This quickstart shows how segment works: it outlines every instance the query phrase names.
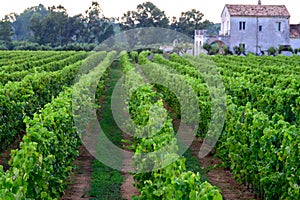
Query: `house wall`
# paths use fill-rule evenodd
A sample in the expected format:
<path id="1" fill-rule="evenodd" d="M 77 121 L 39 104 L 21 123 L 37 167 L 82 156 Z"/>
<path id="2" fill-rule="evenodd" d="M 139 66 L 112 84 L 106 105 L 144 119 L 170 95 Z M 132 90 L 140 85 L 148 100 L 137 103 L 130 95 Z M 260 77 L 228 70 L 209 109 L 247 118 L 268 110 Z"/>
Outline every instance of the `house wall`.
<path id="1" fill-rule="evenodd" d="M 231 34 L 230 33 L 230 14 L 227 8 L 228 7 L 225 7 L 221 15 L 221 26 L 220 35 L 224 35 L 223 36 Z"/>
<path id="2" fill-rule="evenodd" d="M 289 18 L 285 17 L 269 17 L 235 16 L 231 16 L 229 12 L 227 7 L 225 6 L 222 12 L 221 17 L 221 29 L 218 38 L 212 38 L 206 34 L 204 30 L 195 31 L 195 38 L 194 53 L 197 54 L 200 52 L 201 47 L 205 42 L 210 43 L 214 40 L 219 40 L 223 42 L 228 46 L 231 51 L 233 51 L 233 47 L 238 46 L 241 44 L 245 44 L 245 51 L 260 54 L 262 50 L 266 53 L 269 47 L 273 47 L 277 48 L 281 45 L 290 45 L 294 48 L 300 48 L 300 39 L 290 39 L 290 29 Z M 245 22 L 245 30 L 240 30 L 240 22 Z M 278 30 L 278 26 L 277 22 L 281 22 L 280 31 Z M 263 30 L 259 31 L 259 26 L 261 26 Z"/>
<path id="3" fill-rule="evenodd" d="M 300 48 L 300 38 L 291 38 L 290 40 L 290 44 L 293 49 L 298 48 Z"/>
<path id="4" fill-rule="evenodd" d="M 262 51 L 266 51 L 270 47 L 275 46 L 273 47 L 277 47 L 280 45 L 286 45 L 290 44 L 289 31 L 289 19 L 285 18 L 275 17 L 264 18 L 260 17 L 261 18 L 253 17 L 231 17 L 230 24 L 231 24 L 230 35 L 230 41 L 228 45 L 232 51 L 234 46 L 239 46 L 240 43 L 244 43 L 246 52 L 260 53 L 260 47 Z M 245 30 L 239 30 L 240 20 L 246 22 Z M 281 22 L 281 31 L 276 31 L 276 22 Z M 261 33 L 258 29 L 261 24 L 262 28 Z"/>
<path id="5" fill-rule="evenodd" d="M 203 31 L 199 30 L 195 30 L 194 41 L 194 55 L 196 56 L 200 54 L 201 52 L 202 45 L 204 44 L 204 36 Z"/>

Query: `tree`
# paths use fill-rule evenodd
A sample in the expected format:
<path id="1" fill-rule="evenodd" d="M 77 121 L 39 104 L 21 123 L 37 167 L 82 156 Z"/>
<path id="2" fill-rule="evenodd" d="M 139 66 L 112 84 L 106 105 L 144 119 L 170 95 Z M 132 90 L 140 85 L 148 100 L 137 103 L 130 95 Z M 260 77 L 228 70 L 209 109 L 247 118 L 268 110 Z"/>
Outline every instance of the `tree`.
<path id="1" fill-rule="evenodd" d="M 38 4 L 40 5 L 34 7 L 28 8 L 23 12 L 19 15 L 13 13 L 14 17 L 13 15 L 14 21 L 13 19 L 12 25 L 15 31 L 15 39 L 19 41 L 30 40 L 34 40 L 34 33 L 31 28 L 32 25 L 31 20 L 32 19 L 34 15 L 39 16 L 38 18 L 42 19 L 43 18 L 48 14 L 48 10 L 41 4 Z"/>
<path id="2" fill-rule="evenodd" d="M 181 13 L 181 15 L 178 20 L 174 17 L 173 18 L 171 26 L 172 27 L 177 31 L 181 32 L 190 36 L 191 37 L 195 36 L 194 35 L 194 32 L 195 30 L 204 29 L 208 28 L 209 26 L 213 24 L 213 23 L 207 20 L 203 21 L 202 21 L 204 14 L 199 11 L 195 9 L 192 9 L 192 10 L 184 12 Z"/>
<path id="3" fill-rule="evenodd" d="M 66 33 L 68 21 L 68 17 L 69 18 L 66 10 L 63 6 L 59 5 L 58 7 L 53 6 L 50 8 L 49 9 L 49 14 L 44 18 L 44 22 L 46 25 L 42 27 L 49 30 L 49 25 L 48 27 L 47 23 L 53 25 L 53 27 L 50 27 L 50 30 L 52 30 L 51 34 L 53 39 L 51 42 L 52 46 L 57 45 L 61 46 L 66 44 L 66 42 L 68 39 L 66 38 L 67 34 Z M 48 31 L 44 31 L 45 34 Z"/>
<path id="4" fill-rule="evenodd" d="M 66 43 L 72 43 L 74 42 L 79 43 L 83 43 L 85 42 L 84 38 L 85 28 L 84 24 L 85 22 L 84 16 L 80 14 L 72 17 L 69 17 L 68 20 L 66 31 Z"/>
<path id="5" fill-rule="evenodd" d="M 31 16 L 30 21 L 30 29 L 33 33 L 33 41 L 34 41 L 40 44 L 43 44 L 42 38 L 43 32 L 42 34 L 42 29 L 41 25 L 43 17 L 39 13 L 35 13 Z"/>
<path id="6" fill-rule="evenodd" d="M 10 22 L 9 22 L 8 18 L 5 18 L 0 21 L 0 39 L 5 45 L 9 45 L 10 44 L 12 40 L 12 36 L 14 35 L 14 31 L 13 30 Z"/>
<path id="7" fill-rule="evenodd" d="M 34 14 L 31 19 L 31 29 L 34 33 L 35 38 L 38 43 L 41 44 L 51 44 L 52 47 L 59 45 L 60 46 L 66 44 L 67 39 L 68 40 L 65 36 L 66 36 L 67 25 L 68 21 L 68 17 L 66 9 L 62 6 L 58 6 L 58 7 L 53 6 L 48 8 L 48 14 L 44 17 L 37 13 Z"/>
<path id="8" fill-rule="evenodd" d="M 89 43 L 97 43 L 97 44 L 103 41 L 109 37 L 113 34 L 114 34 L 114 29 L 116 24 L 114 23 L 114 19 L 110 19 L 105 17 L 101 8 L 98 2 L 92 2 L 92 6 L 86 11 L 86 15 L 87 15 L 85 20 L 86 22 L 86 30 L 84 34 L 85 36 L 85 40 Z"/>
<path id="9" fill-rule="evenodd" d="M 129 11 L 124 14 L 122 18 L 123 31 L 125 28 L 125 30 L 133 28 L 146 27 L 159 27 L 168 28 L 169 26 L 169 19 L 166 17 L 165 12 L 160 10 L 157 6 L 150 2 L 146 2 L 138 5 L 136 11 Z"/>
<path id="10" fill-rule="evenodd" d="M 212 23 L 206 27 L 207 31 L 207 34 L 218 35 L 221 28 L 221 24 L 220 23 L 216 23 L 214 24 Z"/>
<path id="11" fill-rule="evenodd" d="M 139 24 L 137 13 L 134 11 L 127 11 L 127 12 L 123 14 L 121 25 L 122 25 L 122 30 L 126 30 L 131 29 L 137 27 L 138 22 Z"/>
<path id="12" fill-rule="evenodd" d="M 41 16 L 41 14 L 36 12 L 33 14 L 30 20 L 31 24 L 30 28 L 34 34 L 34 41 L 44 45 L 51 44 L 52 47 L 57 46 L 61 46 L 66 45 L 70 43 L 77 42 L 84 42 L 83 34 L 85 29 L 84 25 L 85 21 L 84 17 L 81 15 L 77 15 L 73 17 L 68 17 L 67 10 L 61 5 L 56 7 L 54 6 L 48 8 L 48 12 L 46 16 Z"/>
<path id="13" fill-rule="evenodd" d="M 150 2 L 145 2 L 147 3 L 140 4 L 137 6 L 137 10 L 139 25 L 137 26 L 144 27 L 168 27 L 169 21 L 165 14 L 165 12 L 160 10 L 159 8 L 152 3 Z"/>
<path id="14" fill-rule="evenodd" d="M 212 47 L 211 46 L 210 44 L 206 43 L 204 43 L 202 48 L 206 50 L 208 53 L 210 51 Z"/>
<path id="15" fill-rule="evenodd" d="M 113 19 L 109 19 L 104 17 L 102 10 L 98 2 L 92 2 L 92 5 L 86 10 L 85 15 L 80 14 L 72 17 L 68 16 L 66 9 L 62 6 L 56 6 L 49 7 L 47 11 L 47 15 L 43 16 L 38 12 L 33 13 L 30 19 L 30 29 L 32 32 L 34 37 L 34 41 L 44 45 L 50 44 L 52 47 L 59 46 L 63 46 L 72 43 L 76 42 L 83 43 L 99 43 L 109 37 L 114 33 L 116 26 Z"/>

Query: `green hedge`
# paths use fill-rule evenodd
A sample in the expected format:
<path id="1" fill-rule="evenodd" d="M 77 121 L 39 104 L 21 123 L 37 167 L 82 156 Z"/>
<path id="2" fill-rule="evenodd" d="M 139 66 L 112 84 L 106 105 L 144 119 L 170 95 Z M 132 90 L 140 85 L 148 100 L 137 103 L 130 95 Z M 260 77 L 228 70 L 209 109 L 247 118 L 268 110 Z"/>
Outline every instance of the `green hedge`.
<path id="1" fill-rule="evenodd" d="M 135 167 L 138 173 L 134 174 L 134 178 L 136 182 L 136 186 L 139 190 L 141 194 L 133 199 L 195 199 L 222 199 L 220 191 L 206 182 L 201 182 L 199 173 L 196 174 L 190 171 L 186 171 L 184 157 L 177 155 L 178 146 L 177 142 L 170 118 L 168 117 L 159 131 L 157 121 L 153 120 L 149 120 L 149 113 L 151 106 L 155 105 L 157 109 L 157 117 L 162 116 L 167 112 L 164 109 L 160 94 L 154 92 L 151 85 L 147 84 L 136 89 L 133 93 L 128 103 L 130 114 L 136 124 L 141 126 L 133 130 L 135 139 L 133 146 L 135 151 L 134 158 Z M 129 69 L 135 68 L 128 62 L 128 56 L 126 52 L 122 52 L 120 61 L 125 73 L 125 90 L 127 93 L 139 83 L 143 81 L 139 73 L 132 71 L 128 74 Z M 143 64 L 147 63 L 146 57 L 148 53 L 140 53 L 139 62 Z M 163 154 L 155 154 L 145 159 L 141 153 L 158 152 L 163 150 Z M 166 167 L 159 169 L 162 161 L 176 160 Z M 142 128 L 147 124 L 150 128 Z M 153 171 L 147 172 L 143 171 L 149 169 Z M 144 136 L 143 139 L 139 137 Z"/>
<path id="2" fill-rule="evenodd" d="M 72 88 L 62 88 L 63 92 L 60 93 L 57 98 L 52 98 L 51 103 L 46 104 L 42 110 L 35 113 L 32 118 L 26 117 L 24 121 L 26 124 L 26 134 L 23 138 L 19 150 L 13 150 L 9 163 L 11 167 L 8 171 L 4 172 L 2 166 L 0 166 L 0 199 L 58 199 L 63 193 L 66 184 L 66 180 L 72 171 L 73 167 L 73 162 L 78 155 L 78 147 L 81 142 L 78 136 L 77 130 L 74 123 L 73 111 L 74 107 L 72 103 L 75 87 Z M 97 75 L 97 71 L 102 70 L 107 68 L 108 61 L 110 61 L 115 53 L 111 53 L 105 61 L 95 64 L 95 57 L 90 60 L 87 65 L 93 64 L 93 69 L 89 74 L 85 75 L 85 70 L 77 85 L 82 85 L 86 88 L 93 84 L 92 80 L 89 86 L 87 81 L 91 80 Z M 97 92 L 104 89 L 104 81 L 99 81 Z M 71 73 L 69 78 L 73 85 L 74 78 Z M 97 54 L 103 59 L 103 52 Z M 88 101 L 88 99 L 83 97 L 81 100 Z M 85 118 L 85 116 L 76 116 L 80 118 Z M 76 91 L 81 92 L 77 90 L 81 88 L 76 87 Z M 104 76 L 101 80 L 105 80 Z"/>
<path id="3" fill-rule="evenodd" d="M 20 145 L 20 150 L 12 150 L 12 157 L 10 161 L 11 168 L 5 172 L 1 168 L 0 177 L 0 195 L 1 199 L 50 199 L 57 198 L 63 191 L 66 185 L 65 180 L 72 171 L 72 163 L 78 155 L 77 147 L 80 141 L 76 133 L 73 121 L 72 112 L 72 89 L 67 89 L 51 102 L 47 104 L 41 112 L 34 114 L 33 119 L 25 118 L 26 128 L 26 133 Z"/>

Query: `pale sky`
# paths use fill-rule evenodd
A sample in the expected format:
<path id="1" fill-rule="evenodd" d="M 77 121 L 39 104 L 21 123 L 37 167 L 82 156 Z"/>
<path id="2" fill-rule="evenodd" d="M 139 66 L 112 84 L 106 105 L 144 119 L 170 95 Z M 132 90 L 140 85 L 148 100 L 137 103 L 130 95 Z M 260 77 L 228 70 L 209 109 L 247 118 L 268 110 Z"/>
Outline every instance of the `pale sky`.
<path id="1" fill-rule="evenodd" d="M 136 10 L 136 6 L 141 3 L 148 1 L 146 0 L 47 0 L 0 0 L 0 18 L 3 18 L 5 14 L 8 14 L 12 12 L 20 13 L 29 7 L 36 6 L 40 3 L 47 7 L 53 5 L 57 6 L 61 4 L 61 5 L 65 7 L 70 15 L 73 15 L 85 12 L 91 4 L 92 1 L 97 1 L 99 2 L 106 17 L 121 17 L 126 11 L 131 10 Z M 149 0 L 153 3 L 166 13 L 168 17 L 176 16 L 180 16 L 180 13 L 194 8 L 200 11 L 204 14 L 204 18 L 216 23 L 220 23 L 220 16 L 225 4 L 257 4 L 258 0 L 179 0 Z M 290 22 L 293 23 L 300 23 L 300 2 L 293 0 L 262 0 L 262 4 L 269 5 L 286 5 L 287 8 L 291 15 Z"/>

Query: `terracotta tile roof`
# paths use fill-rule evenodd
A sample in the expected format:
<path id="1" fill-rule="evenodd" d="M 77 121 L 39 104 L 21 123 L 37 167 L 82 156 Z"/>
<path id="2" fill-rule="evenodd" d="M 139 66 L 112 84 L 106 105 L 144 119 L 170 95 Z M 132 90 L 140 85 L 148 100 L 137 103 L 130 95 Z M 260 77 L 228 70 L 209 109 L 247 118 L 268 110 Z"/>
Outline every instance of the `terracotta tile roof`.
<path id="1" fill-rule="evenodd" d="M 290 38 L 300 38 L 300 24 L 291 24 L 290 27 Z"/>
<path id="2" fill-rule="evenodd" d="M 226 4 L 225 7 L 227 7 L 231 16 L 250 16 L 269 17 L 278 17 L 276 16 L 285 17 L 290 17 L 290 15 L 285 5 L 241 5 L 235 4 L 237 5 L 231 4 Z"/>

